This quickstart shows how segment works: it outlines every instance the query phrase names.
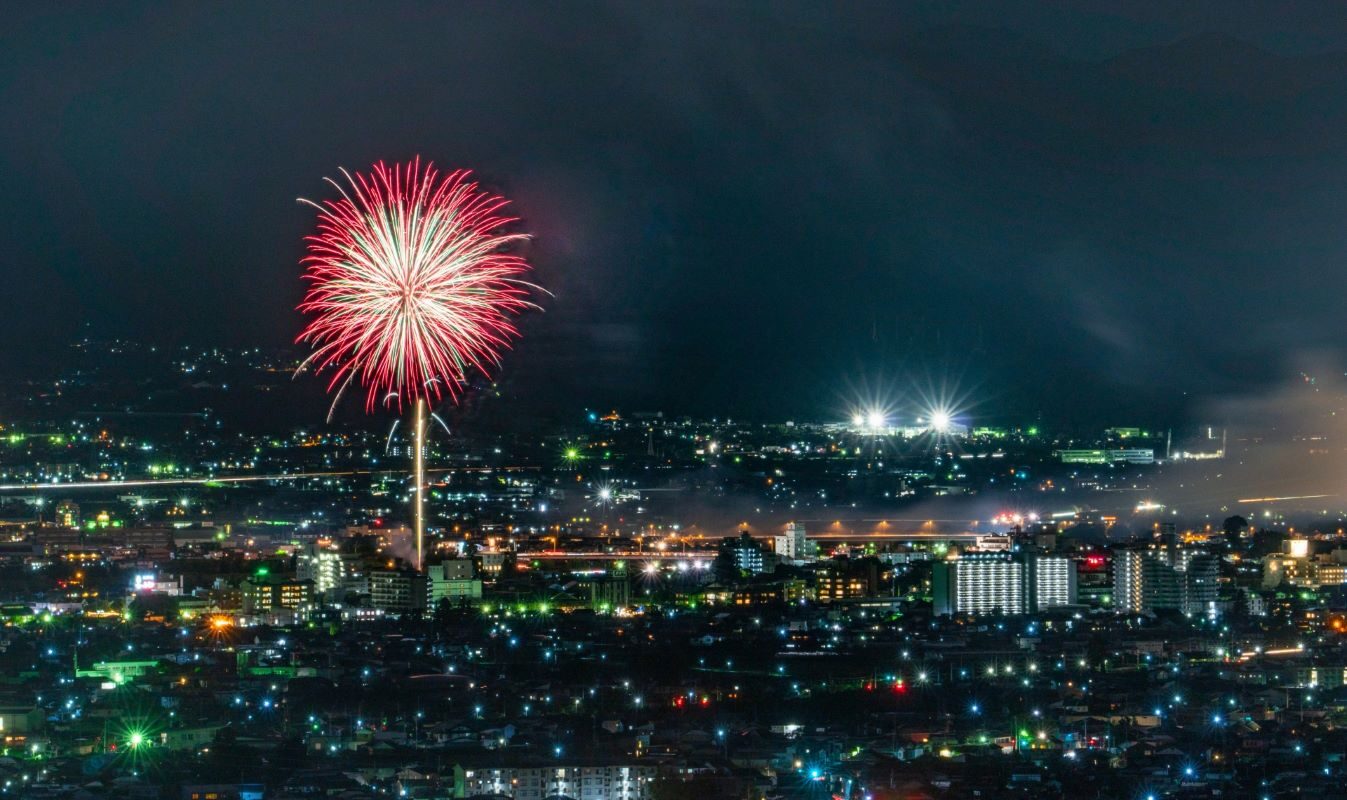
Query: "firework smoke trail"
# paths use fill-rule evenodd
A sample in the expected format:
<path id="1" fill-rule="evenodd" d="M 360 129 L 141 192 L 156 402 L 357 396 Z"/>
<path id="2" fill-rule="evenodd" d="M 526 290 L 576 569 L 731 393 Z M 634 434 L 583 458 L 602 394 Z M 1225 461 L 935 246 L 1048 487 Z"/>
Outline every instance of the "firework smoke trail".
<path id="1" fill-rule="evenodd" d="M 508 201 L 480 189 L 466 170 L 443 174 L 418 159 L 399 165 L 376 164 L 369 174 L 343 172 L 347 186 L 329 180 L 342 198 L 310 204 L 319 211 L 317 234 L 306 238 L 305 278 L 311 284 L 298 310 L 313 317 L 297 339 L 314 347 L 299 369 L 330 370 L 329 388 L 337 397 L 354 381 L 365 387 L 367 412 L 382 398 L 385 406 L 423 399 L 435 403 L 445 396 L 456 398 L 474 369 L 486 375 L 518 332 L 511 318 L 533 305 L 526 297 L 534 287 L 519 278 L 530 269 L 523 258 L 508 251 L 528 236 L 503 232 L 516 219 L 500 213 Z"/>

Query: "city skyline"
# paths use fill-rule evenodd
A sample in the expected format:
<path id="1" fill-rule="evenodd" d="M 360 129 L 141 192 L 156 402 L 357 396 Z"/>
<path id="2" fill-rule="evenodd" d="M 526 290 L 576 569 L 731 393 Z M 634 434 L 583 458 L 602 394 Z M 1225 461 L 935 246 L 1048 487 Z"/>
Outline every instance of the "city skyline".
<path id="1" fill-rule="evenodd" d="M 0 262 L 7 274 L 0 370 L 0 800 L 1284 800 L 1343 796 L 1347 751 L 1347 326 L 1336 300 L 1347 291 L 1347 12 L 1328 3 L 916 0 L 842 3 L 390 2 L 357 4 L 235 2 L 14 5 L 0 27 Z"/>

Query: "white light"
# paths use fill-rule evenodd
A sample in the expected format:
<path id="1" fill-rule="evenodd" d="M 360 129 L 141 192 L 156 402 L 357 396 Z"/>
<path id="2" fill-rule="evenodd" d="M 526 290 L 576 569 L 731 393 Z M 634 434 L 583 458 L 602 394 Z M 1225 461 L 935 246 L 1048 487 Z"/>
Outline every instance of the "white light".
<path id="1" fill-rule="evenodd" d="M 951 415 L 946 410 L 936 410 L 930 414 L 930 427 L 937 432 L 944 433 L 950 429 L 952 421 Z"/>
<path id="2" fill-rule="evenodd" d="M 867 426 L 872 429 L 880 429 L 885 427 L 886 421 L 885 416 L 881 410 L 872 410 L 866 413 L 865 421 Z"/>

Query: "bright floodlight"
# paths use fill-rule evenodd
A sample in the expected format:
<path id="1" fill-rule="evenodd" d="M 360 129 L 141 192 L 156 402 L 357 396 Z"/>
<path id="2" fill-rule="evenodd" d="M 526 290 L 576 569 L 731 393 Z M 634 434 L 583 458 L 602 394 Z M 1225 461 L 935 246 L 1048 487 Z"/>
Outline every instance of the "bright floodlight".
<path id="1" fill-rule="evenodd" d="M 598 496 L 601 501 L 606 502 L 612 498 L 612 492 L 611 488 L 605 486 L 600 488 L 598 491 Z"/>
<path id="2" fill-rule="evenodd" d="M 853 416 L 852 421 L 854 427 L 860 428 L 865 426 L 866 422 L 866 417 L 863 413 L 858 413 Z"/>
<path id="3" fill-rule="evenodd" d="M 872 410 L 866 413 L 866 422 L 867 426 L 873 429 L 880 429 L 884 427 L 886 422 L 885 416 L 882 411 L 876 410 Z"/>
<path id="4" fill-rule="evenodd" d="M 139 748 L 144 743 L 145 739 L 144 734 L 138 731 L 133 731 L 129 737 L 129 743 L 132 748 Z"/>
<path id="5" fill-rule="evenodd" d="M 952 420 L 949 412 L 942 410 L 936 410 L 930 416 L 930 427 L 937 432 L 944 433 L 950 429 Z"/>

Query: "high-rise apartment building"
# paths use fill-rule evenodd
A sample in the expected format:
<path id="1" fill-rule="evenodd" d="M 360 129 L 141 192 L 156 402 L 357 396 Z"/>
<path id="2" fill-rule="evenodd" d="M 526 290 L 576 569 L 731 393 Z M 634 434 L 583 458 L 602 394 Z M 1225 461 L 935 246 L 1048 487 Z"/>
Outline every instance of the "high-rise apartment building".
<path id="1" fill-rule="evenodd" d="M 1182 613 L 1215 615 L 1219 576 L 1219 559 L 1201 550 L 1186 548 L 1170 543 L 1117 550 L 1114 554 L 1114 582 L 1113 605 L 1120 612 L 1152 612 L 1162 610 L 1174 610 Z"/>
<path id="2" fill-rule="evenodd" d="M 1076 580 L 1074 563 L 1066 557 L 1023 553 L 965 553 L 955 559 L 934 564 L 932 586 L 936 614 L 994 614 L 1021 615 L 1059 606 L 1072 605 L 1076 600 Z"/>
<path id="3" fill-rule="evenodd" d="M 787 563 L 792 563 L 809 560 L 813 555 L 811 546 L 806 537 L 806 529 L 802 523 L 790 522 L 783 533 L 774 537 L 774 549 L 777 556 Z"/>

